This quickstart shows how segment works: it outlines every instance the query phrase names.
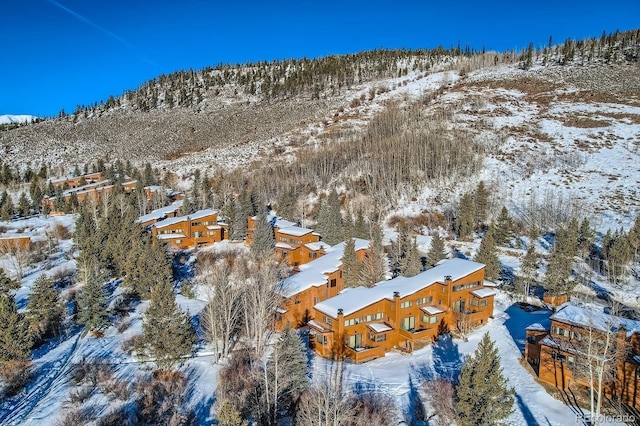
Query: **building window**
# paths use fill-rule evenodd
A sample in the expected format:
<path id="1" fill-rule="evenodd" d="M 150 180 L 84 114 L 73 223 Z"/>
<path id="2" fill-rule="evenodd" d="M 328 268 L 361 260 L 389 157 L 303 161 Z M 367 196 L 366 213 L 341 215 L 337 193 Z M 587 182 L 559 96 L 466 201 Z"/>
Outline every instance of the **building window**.
<path id="1" fill-rule="evenodd" d="M 177 244 L 181 244 L 182 242 L 182 240 L 180 239 L 176 239 L 175 242 Z"/>
<path id="2" fill-rule="evenodd" d="M 434 297 L 430 296 L 429 297 L 425 297 L 417 299 L 416 301 L 416 305 L 422 305 L 430 303 L 432 303 Z"/>
<path id="3" fill-rule="evenodd" d="M 329 325 L 332 325 L 332 318 L 325 316 L 323 316 L 323 322 Z"/>
<path id="4" fill-rule="evenodd" d="M 473 288 L 481 286 L 481 282 L 477 280 L 477 282 L 468 283 L 457 285 L 452 287 L 452 291 L 455 292 L 471 288 Z"/>
<path id="5" fill-rule="evenodd" d="M 530 335 L 528 336 L 527 337 L 527 342 L 531 344 L 536 344 L 536 337 L 534 335 Z"/>
<path id="6" fill-rule="evenodd" d="M 401 326 L 403 330 L 410 330 L 415 329 L 415 317 L 411 316 L 409 317 L 403 318 L 401 322 Z"/>
<path id="7" fill-rule="evenodd" d="M 382 333 L 384 334 L 378 334 L 376 337 L 376 342 L 381 342 L 386 341 L 386 333 Z"/>
<path id="8" fill-rule="evenodd" d="M 201 231 L 195 231 L 193 234 L 193 238 L 202 238 L 203 236 L 203 232 Z"/>
<path id="9" fill-rule="evenodd" d="M 400 305 L 401 308 L 407 308 L 412 306 L 412 301 L 405 301 L 406 302 L 402 302 Z"/>
<path id="10" fill-rule="evenodd" d="M 572 371 L 574 371 L 575 365 L 575 360 L 573 356 L 568 356 L 567 359 L 567 368 Z"/>
<path id="11" fill-rule="evenodd" d="M 553 352 L 552 353 L 552 358 L 560 362 L 564 362 L 566 361 L 566 357 L 565 355 L 555 351 Z"/>
<path id="12" fill-rule="evenodd" d="M 438 321 L 437 315 L 431 316 L 427 315 L 423 315 L 422 318 L 422 322 L 426 324 L 436 324 Z"/>
<path id="13" fill-rule="evenodd" d="M 321 300 L 321 298 L 319 297 L 314 297 L 313 299 L 313 303 L 314 305 L 320 302 Z"/>
<path id="14" fill-rule="evenodd" d="M 337 283 L 337 280 L 335 279 L 331 279 L 330 282 L 330 287 L 336 287 Z"/>
<path id="15" fill-rule="evenodd" d="M 295 302 L 296 305 L 300 304 L 302 302 L 300 300 L 296 299 Z"/>

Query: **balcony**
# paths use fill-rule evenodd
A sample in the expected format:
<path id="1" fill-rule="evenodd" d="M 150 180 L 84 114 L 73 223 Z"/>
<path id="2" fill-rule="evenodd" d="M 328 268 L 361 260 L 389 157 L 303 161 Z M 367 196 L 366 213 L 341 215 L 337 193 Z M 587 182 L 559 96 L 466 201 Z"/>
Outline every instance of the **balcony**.
<path id="1" fill-rule="evenodd" d="M 353 348 L 347 346 L 345 349 L 345 355 L 356 363 L 360 363 L 385 356 L 385 351 L 383 347 L 377 346 L 376 347 L 368 346 Z"/>
<path id="2" fill-rule="evenodd" d="M 400 337 L 403 339 L 409 340 L 410 342 L 423 341 L 429 341 L 434 339 L 437 335 L 438 327 L 429 327 L 427 328 L 411 329 L 409 330 L 399 329 Z"/>
<path id="3" fill-rule="evenodd" d="M 490 312 L 478 310 L 479 311 L 465 310 L 461 312 L 454 311 L 454 318 L 459 321 L 463 321 L 470 324 L 476 324 L 481 322 L 485 323 L 490 315 Z"/>

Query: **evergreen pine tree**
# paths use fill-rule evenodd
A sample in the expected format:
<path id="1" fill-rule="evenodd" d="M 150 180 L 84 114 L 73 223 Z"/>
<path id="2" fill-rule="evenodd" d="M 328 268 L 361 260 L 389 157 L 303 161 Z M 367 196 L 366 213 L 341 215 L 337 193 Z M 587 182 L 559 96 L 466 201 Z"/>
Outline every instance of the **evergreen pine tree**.
<path id="1" fill-rule="evenodd" d="M 401 222 L 398 227 L 398 236 L 391 244 L 391 256 L 390 264 L 392 273 L 396 276 L 402 273 L 406 268 L 408 254 L 410 245 L 409 228 L 408 224 L 405 222 Z"/>
<path id="2" fill-rule="evenodd" d="M 11 361 L 23 361 L 28 359 L 30 353 L 31 343 L 28 335 L 26 323 L 23 319 L 23 314 L 17 312 L 17 309 L 13 295 L 6 293 L 0 295 L 0 363 Z"/>
<path id="3" fill-rule="evenodd" d="M 497 348 L 486 332 L 472 356 L 468 355 L 462 368 L 456 388 L 458 419 L 459 426 L 489 426 L 503 424 L 508 416 L 512 413 L 514 400 L 514 389 L 508 387 L 507 379 L 503 375 L 500 356 Z"/>
<path id="4" fill-rule="evenodd" d="M 223 214 L 224 221 L 227 225 L 227 232 L 229 240 L 240 240 L 244 238 L 244 235 L 236 236 L 236 209 L 235 198 L 232 196 L 230 196 L 224 201 Z"/>
<path id="5" fill-rule="evenodd" d="M 361 208 L 357 210 L 356 217 L 354 223 L 352 236 L 355 238 L 366 239 L 369 237 L 367 227 L 362 209 Z"/>
<path id="6" fill-rule="evenodd" d="M 3 268 L 0 268 L 0 295 L 6 294 L 11 290 L 15 290 L 21 287 L 17 280 L 12 279 L 8 276 Z"/>
<path id="7" fill-rule="evenodd" d="M 30 203 L 25 193 L 23 192 L 22 192 L 19 199 L 18 204 L 18 213 L 21 217 L 25 217 L 29 216 L 30 212 Z"/>
<path id="8" fill-rule="evenodd" d="M 241 414 L 237 408 L 233 404 L 228 401 L 225 401 L 220 404 L 220 407 L 217 411 L 217 418 L 219 426 L 246 426 L 247 422 L 242 418 Z"/>
<path id="9" fill-rule="evenodd" d="M 467 193 L 468 194 L 464 194 L 460 202 L 456 216 L 456 228 L 459 238 L 464 239 L 468 239 L 474 231 L 474 204 L 471 195 Z"/>
<path id="10" fill-rule="evenodd" d="M 160 370 L 171 370 L 174 365 L 179 362 L 181 357 L 188 355 L 192 352 L 196 337 L 195 332 L 191 324 L 189 315 L 181 310 L 177 304 L 172 289 L 171 284 L 168 280 L 164 280 L 152 290 L 150 304 L 145 314 L 143 324 L 143 336 L 140 349 L 143 354 L 155 360 Z"/>
<path id="11" fill-rule="evenodd" d="M 360 271 L 359 280 L 358 284 L 366 287 L 370 287 L 379 282 L 385 279 L 386 262 L 386 258 L 381 246 L 376 243 L 372 240 L 364 257 Z"/>
<path id="12" fill-rule="evenodd" d="M 244 188 L 243 191 L 236 200 L 236 210 L 234 226 L 235 230 L 235 235 L 234 239 L 244 239 L 247 234 L 248 224 L 248 218 L 254 216 L 250 193 L 249 194 Z"/>
<path id="13" fill-rule="evenodd" d="M 493 225 L 490 226 L 482 240 L 479 248 L 474 259 L 475 261 L 486 265 L 485 272 L 486 278 L 490 280 L 497 280 L 499 277 L 501 266 L 498 257 L 498 252 L 495 240 L 493 235 L 494 235 Z"/>
<path id="14" fill-rule="evenodd" d="M 267 392 L 271 393 L 268 399 L 272 405 L 269 410 L 274 424 L 276 424 L 280 412 L 290 410 L 297 399 L 307 386 L 309 382 L 307 374 L 307 360 L 305 346 L 296 330 L 286 327 L 275 346 L 267 367 Z"/>
<path id="15" fill-rule="evenodd" d="M 273 228 L 267 219 L 266 210 L 262 210 L 257 214 L 253 235 L 253 241 L 251 247 L 251 253 L 257 258 L 271 255 L 274 253 L 275 241 L 274 232 Z"/>
<path id="16" fill-rule="evenodd" d="M 584 218 L 580 224 L 580 227 L 578 233 L 578 254 L 584 259 L 589 253 L 593 244 L 594 234 L 592 230 L 588 219 Z"/>
<path id="17" fill-rule="evenodd" d="M 149 299 L 152 291 L 158 282 L 170 279 L 172 274 L 172 267 L 164 246 L 160 240 L 143 235 L 140 239 L 132 241 L 131 248 L 128 253 L 125 269 L 124 285 L 130 288 L 143 299 Z"/>
<path id="18" fill-rule="evenodd" d="M 564 228 L 560 228 L 556 234 L 554 247 L 548 262 L 545 278 L 545 290 L 549 291 L 551 295 L 559 295 L 568 293 L 572 286 L 569 279 L 571 275 L 573 260 L 573 254 L 569 257 L 569 253 L 575 253 L 575 246 L 570 241 L 571 236 Z"/>
<path id="19" fill-rule="evenodd" d="M 321 234 L 323 241 L 330 245 L 334 245 L 342 241 L 343 237 L 342 217 L 340 211 L 340 205 L 338 196 L 336 192 L 332 191 L 326 199 L 322 200 L 318 215 L 316 230 Z"/>
<path id="20" fill-rule="evenodd" d="M 12 201 L 10 196 L 9 196 L 6 191 L 3 194 L 2 202 L 2 206 L 0 208 L 0 219 L 4 221 L 8 221 L 12 218 L 15 213 L 15 209 Z"/>
<path id="21" fill-rule="evenodd" d="M 414 237 L 413 243 L 409 246 L 409 252 L 406 259 L 407 259 L 404 268 L 400 274 L 406 277 L 410 277 L 414 276 L 418 274 L 422 271 L 422 263 L 420 255 L 417 244 L 417 239 Z"/>
<path id="22" fill-rule="evenodd" d="M 58 335 L 62 324 L 64 308 L 58 298 L 58 293 L 55 289 L 55 282 L 43 274 L 33 283 L 32 290 L 27 305 L 26 321 L 28 325 L 28 332 L 34 345 L 38 346 L 44 339 Z"/>
<path id="23" fill-rule="evenodd" d="M 482 229 L 482 225 L 486 222 L 487 218 L 488 210 L 489 191 L 487 190 L 483 181 L 480 181 L 476 189 L 473 197 L 474 207 L 474 220 L 476 225 L 476 229 Z"/>
<path id="24" fill-rule="evenodd" d="M 440 261 L 447 258 L 447 255 L 445 251 L 445 247 L 444 240 L 440 238 L 440 236 L 437 232 L 432 239 L 431 246 L 427 254 L 426 259 L 427 267 L 430 268 L 436 265 Z"/>
<path id="25" fill-rule="evenodd" d="M 494 231 L 494 235 L 497 246 L 503 246 L 507 245 L 510 241 L 513 235 L 513 223 L 512 219 L 509 214 L 507 209 L 503 206 L 499 215 L 495 222 Z"/>
<path id="26" fill-rule="evenodd" d="M 355 249 L 355 240 L 352 238 L 346 241 L 342 259 L 342 268 L 344 284 L 345 288 L 358 286 L 361 263 L 357 257 Z"/>
<path id="27" fill-rule="evenodd" d="M 96 274 L 91 271 L 87 274 L 86 282 L 77 299 L 78 309 L 76 320 L 77 323 L 85 326 L 88 331 L 100 330 L 109 324 L 109 319 L 107 311 L 107 295 L 102 284 Z"/>

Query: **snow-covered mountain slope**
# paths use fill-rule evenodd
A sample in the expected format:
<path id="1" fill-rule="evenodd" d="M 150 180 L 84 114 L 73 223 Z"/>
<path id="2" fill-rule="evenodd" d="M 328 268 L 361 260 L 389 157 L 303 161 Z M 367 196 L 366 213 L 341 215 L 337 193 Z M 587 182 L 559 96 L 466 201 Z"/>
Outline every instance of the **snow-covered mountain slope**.
<path id="1" fill-rule="evenodd" d="M 24 123 L 31 122 L 37 119 L 37 117 L 32 115 L 16 115 L 6 114 L 4 115 L 0 115 L 0 124 Z"/>

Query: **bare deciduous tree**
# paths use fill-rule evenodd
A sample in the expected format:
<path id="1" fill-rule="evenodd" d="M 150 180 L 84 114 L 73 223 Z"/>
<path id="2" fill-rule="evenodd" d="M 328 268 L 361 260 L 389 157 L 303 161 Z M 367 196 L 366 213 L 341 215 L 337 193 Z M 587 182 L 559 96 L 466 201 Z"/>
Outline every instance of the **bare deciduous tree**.
<path id="1" fill-rule="evenodd" d="M 208 304 L 201 315 L 201 323 L 207 340 L 212 343 L 217 354 L 216 362 L 228 356 L 242 324 L 242 295 L 243 291 L 241 279 L 236 268 L 233 267 L 228 259 L 214 260 L 216 259 L 207 260 L 199 265 L 196 279 L 205 293 Z"/>
<path id="2" fill-rule="evenodd" d="M 330 364 L 329 369 L 325 378 L 302 394 L 296 414 L 296 424 L 300 425 L 317 426 L 337 426 L 345 424 L 351 416 L 350 405 L 345 396 L 343 390 L 344 366 L 341 362 L 334 362 Z"/>
<path id="3" fill-rule="evenodd" d="M 244 319 L 245 332 L 254 349 L 257 358 L 261 359 L 264 355 L 266 346 L 273 332 L 272 327 L 275 317 L 276 310 L 281 302 L 281 297 L 276 290 L 284 275 L 284 270 L 282 266 L 268 257 L 255 262 L 252 266 L 253 270 L 243 290 L 242 297 L 242 302 L 245 314 Z"/>
<path id="4" fill-rule="evenodd" d="M 0 257 L 5 257 L 8 261 L 9 265 L 16 275 L 16 279 L 21 280 L 23 277 L 25 268 L 29 265 L 32 255 L 30 248 L 6 239 L 0 239 Z"/>

